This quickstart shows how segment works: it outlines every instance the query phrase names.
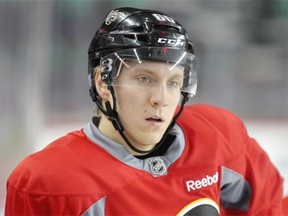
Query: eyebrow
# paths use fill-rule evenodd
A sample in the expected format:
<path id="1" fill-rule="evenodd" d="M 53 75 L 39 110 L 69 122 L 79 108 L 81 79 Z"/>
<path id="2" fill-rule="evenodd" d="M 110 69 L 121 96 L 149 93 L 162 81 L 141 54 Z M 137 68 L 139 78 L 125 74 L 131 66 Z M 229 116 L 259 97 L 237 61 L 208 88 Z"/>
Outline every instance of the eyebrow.
<path id="1" fill-rule="evenodd" d="M 155 75 L 160 74 L 154 70 L 152 65 L 152 69 L 151 70 L 148 66 L 148 68 L 142 65 L 138 65 L 139 67 L 136 66 L 135 68 L 136 70 L 134 71 L 137 71 L 139 69 L 144 72 L 152 75 L 157 74 Z M 173 76 L 174 75 L 183 77 L 184 73 L 184 70 L 180 70 L 182 71 L 177 72 L 179 71 L 173 72 L 175 73 L 171 75 Z M 171 72 L 176 70 L 170 70 L 170 67 L 169 67 L 164 71 Z"/>

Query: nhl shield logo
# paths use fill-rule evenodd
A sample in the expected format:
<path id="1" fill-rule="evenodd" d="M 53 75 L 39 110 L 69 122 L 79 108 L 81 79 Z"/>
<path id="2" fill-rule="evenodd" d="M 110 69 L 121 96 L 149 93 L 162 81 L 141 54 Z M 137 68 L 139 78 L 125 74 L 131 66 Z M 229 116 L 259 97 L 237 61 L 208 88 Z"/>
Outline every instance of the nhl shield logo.
<path id="1" fill-rule="evenodd" d="M 166 173 L 167 169 L 165 163 L 164 165 L 164 161 L 161 158 L 157 157 L 158 158 L 153 158 L 149 160 L 149 164 L 151 172 L 156 175 L 164 175 L 162 174 Z"/>

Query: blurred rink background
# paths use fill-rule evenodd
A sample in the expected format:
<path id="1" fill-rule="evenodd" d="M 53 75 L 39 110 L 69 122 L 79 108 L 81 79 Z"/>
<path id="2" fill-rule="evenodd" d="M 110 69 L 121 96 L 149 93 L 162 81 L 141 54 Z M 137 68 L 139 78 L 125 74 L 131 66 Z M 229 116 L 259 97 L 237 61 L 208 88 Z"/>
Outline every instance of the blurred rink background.
<path id="1" fill-rule="evenodd" d="M 177 18 L 186 28 L 196 48 L 199 76 L 199 84 L 197 96 L 191 103 L 208 103 L 226 108 L 234 112 L 244 120 L 251 135 L 256 138 L 278 168 L 284 178 L 288 180 L 288 14 L 288 1 L 266 0 L 176 0 L 172 1 L 162 0 L 143 1 L 139 0 L 95 1 L 76 0 L 70 1 L 34 0 L 0 0 L 0 131 L 0 213 L 3 213 L 6 180 L 14 167 L 26 156 L 41 149 L 51 141 L 71 130 L 82 128 L 90 119 L 94 106 L 90 99 L 88 92 L 87 65 L 87 50 L 93 35 L 107 12 L 114 7 L 129 6 L 151 8 L 165 11 Z M 284 194 L 288 194 L 288 185 L 286 181 Z"/>

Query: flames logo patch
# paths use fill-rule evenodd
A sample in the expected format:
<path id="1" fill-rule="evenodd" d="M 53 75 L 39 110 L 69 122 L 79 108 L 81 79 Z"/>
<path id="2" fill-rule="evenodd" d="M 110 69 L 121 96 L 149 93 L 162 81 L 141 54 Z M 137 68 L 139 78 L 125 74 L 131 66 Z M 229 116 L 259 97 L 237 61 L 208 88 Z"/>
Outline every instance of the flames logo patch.
<path id="1" fill-rule="evenodd" d="M 176 216 L 203 216 L 207 215 L 212 216 L 219 216 L 220 214 L 219 207 L 217 203 L 211 199 L 209 198 L 202 198 L 197 200 L 196 200 L 186 205 Z"/>

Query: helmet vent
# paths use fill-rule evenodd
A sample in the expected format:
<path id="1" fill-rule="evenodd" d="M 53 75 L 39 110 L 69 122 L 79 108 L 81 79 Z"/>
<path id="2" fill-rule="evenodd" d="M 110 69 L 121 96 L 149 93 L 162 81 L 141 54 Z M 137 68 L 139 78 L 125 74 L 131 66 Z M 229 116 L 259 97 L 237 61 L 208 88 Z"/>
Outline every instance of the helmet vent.
<path id="1" fill-rule="evenodd" d="M 149 39 L 148 35 L 137 35 L 138 42 L 139 41 L 140 41 L 144 43 L 149 43 Z"/>
<path id="2" fill-rule="evenodd" d="M 124 37 L 130 39 L 130 40 L 134 40 L 144 43 L 149 43 L 150 40 L 149 39 L 148 35 L 140 34 L 139 35 L 135 34 L 127 34 L 123 35 Z"/>
<path id="3" fill-rule="evenodd" d="M 147 30 L 142 26 L 137 26 L 130 29 L 134 32 L 144 32 Z"/>
<path id="4" fill-rule="evenodd" d="M 122 36 L 126 37 L 124 38 L 128 38 L 134 40 L 136 39 L 134 34 L 126 34 Z"/>

